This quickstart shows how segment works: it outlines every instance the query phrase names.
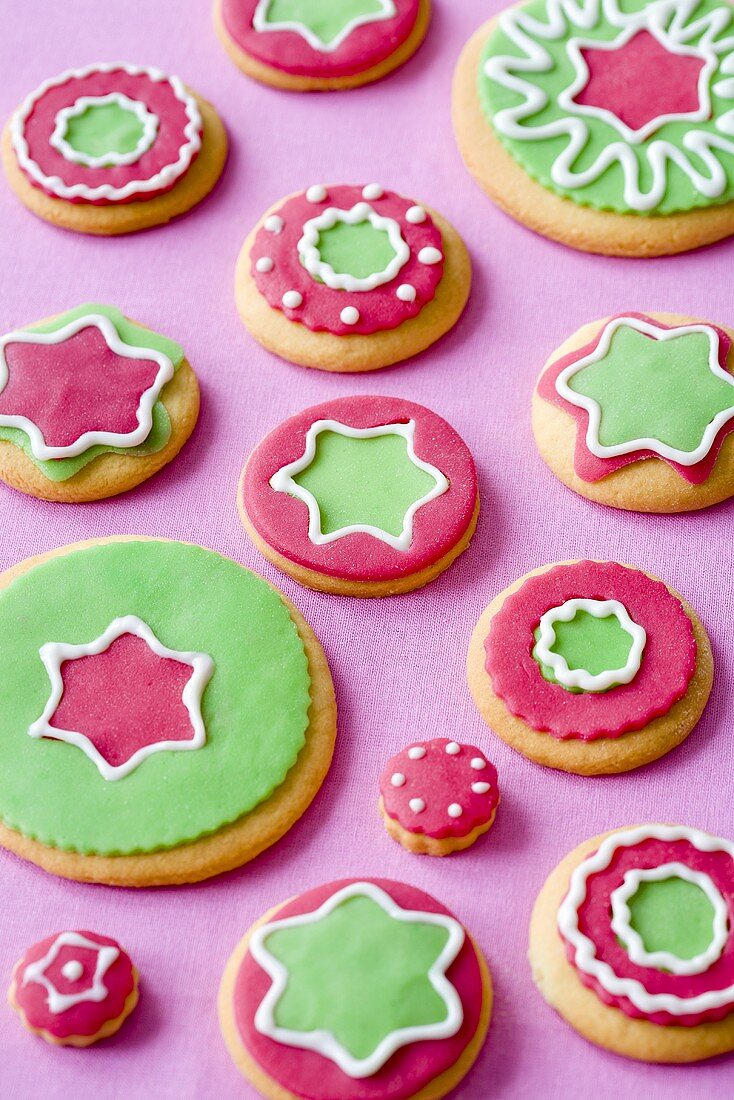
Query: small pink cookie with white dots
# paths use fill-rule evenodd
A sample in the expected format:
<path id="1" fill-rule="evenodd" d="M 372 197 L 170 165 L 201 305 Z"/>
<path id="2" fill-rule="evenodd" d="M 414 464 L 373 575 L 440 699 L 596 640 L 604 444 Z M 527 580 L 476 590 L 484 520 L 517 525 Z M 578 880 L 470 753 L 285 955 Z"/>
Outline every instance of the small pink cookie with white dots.
<path id="1" fill-rule="evenodd" d="M 444 738 L 437 738 L 409 746 L 389 760 L 381 776 L 379 807 L 389 834 L 405 848 L 415 853 L 442 856 L 469 847 L 493 824 L 500 799 L 496 769 L 478 748 Z"/>
<path id="2" fill-rule="evenodd" d="M 138 974 L 129 956 L 115 940 L 89 931 L 63 931 L 31 946 L 15 966 L 8 996 L 9 1002 L 27 1029 L 52 1044 L 85 1047 L 116 1033 L 136 1006 L 138 999 Z"/>

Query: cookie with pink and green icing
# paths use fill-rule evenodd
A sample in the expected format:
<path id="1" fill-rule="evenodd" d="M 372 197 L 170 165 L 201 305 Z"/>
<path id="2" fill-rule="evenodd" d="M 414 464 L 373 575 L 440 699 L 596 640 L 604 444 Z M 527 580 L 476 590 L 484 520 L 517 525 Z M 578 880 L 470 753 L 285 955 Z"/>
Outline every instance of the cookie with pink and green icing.
<path id="1" fill-rule="evenodd" d="M 14 968 L 8 999 L 27 1029 L 53 1045 L 86 1047 L 117 1032 L 138 1003 L 138 973 L 130 958 L 115 939 L 86 931 L 64 931 L 43 940 L 29 948 Z"/>
<path id="2" fill-rule="evenodd" d="M 670 751 L 692 731 L 706 704 L 713 679 L 713 661 L 708 637 L 696 613 L 676 591 L 646 572 L 616 563 L 584 560 L 553 564 L 529 573 L 500 594 L 482 614 L 471 638 L 468 661 L 468 682 L 479 711 L 497 734 L 529 758 L 546 765 L 583 774 L 618 772 L 637 767 Z"/>
<path id="3" fill-rule="evenodd" d="M 360 186 L 316 184 L 272 207 L 246 239 L 236 269 L 236 301 L 243 321 L 255 337 L 268 349 L 298 364 L 333 371 L 363 371 L 381 368 L 424 350 L 453 326 L 463 309 L 469 291 L 470 269 L 467 253 L 456 231 L 439 215 L 420 204 L 374 183 Z"/>
<path id="4" fill-rule="evenodd" d="M 264 1096 L 300 1100 L 404 1100 L 423 1095 L 443 1097 L 466 1075 L 484 1043 L 492 1006 L 491 979 L 480 950 L 460 922 L 440 902 L 412 886 L 385 879 L 347 879 L 314 888 L 271 910 L 250 929 L 229 960 L 220 988 L 219 1015 L 224 1037 L 236 1065 Z"/>
<path id="5" fill-rule="evenodd" d="M 627 313 L 584 326 L 552 355 L 539 379 L 533 402 L 533 426 L 540 453 L 554 473 L 573 490 L 593 500 L 630 510 L 668 512 L 698 509 L 728 498 L 734 491 L 734 357 L 731 330 L 707 322 L 664 314 Z"/>
<path id="6" fill-rule="evenodd" d="M 199 411 L 199 386 L 181 346 L 124 316 L 117 308 L 92 302 L 0 337 L 0 479 L 18 490 L 46 499 L 75 502 L 99 499 L 129 490 L 149 478 L 175 457 L 194 429 Z"/>
<path id="7" fill-rule="evenodd" d="M 647 1061 L 692 1062 L 734 1049 L 734 843 L 688 826 L 651 824 L 615 831 L 586 842 L 569 855 L 550 876 L 538 897 L 531 922 L 530 957 L 535 979 L 544 997 L 584 1036 L 619 1053 Z"/>

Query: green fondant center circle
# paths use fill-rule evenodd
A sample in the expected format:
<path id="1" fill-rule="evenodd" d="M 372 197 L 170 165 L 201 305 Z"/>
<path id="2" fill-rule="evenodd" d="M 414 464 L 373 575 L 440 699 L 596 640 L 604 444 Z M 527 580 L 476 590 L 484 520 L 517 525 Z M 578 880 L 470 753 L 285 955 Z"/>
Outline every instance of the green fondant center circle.
<path id="1" fill-rule="evenodd" d="M 338 37 L 353 20 L 379 13 L 384 9 L 380 0 L 341 0 L 337 3 L 332 0 L 271 0 L 266 13 L 266 22 L 270 24 L 288 23 L 292 22 L 304 24 L 321 42 L 328 45 Z"/>
<path id="2" fill-rule="evenodd" d="M 556 621 L 553 625 L 556 637 L 550 652 L 563 656 L 570 671 L 583 669 L 594 677 L 606 671 L 620 669 L 626 665 L 633 642 L 631 635 L 621 625 L 616 615 L 612 614 L 603 618 L 598 618 L 583 610 L 578 610 L 570 621 Z M 551 667 L 539 661 L 542 677 L 552 683 L 559 683 Z M 580 688 L 565 688 L 575 693 L 582 692 Z M 534 634 L 537 642 L 540 633 L 538 629 Z"/>
<path id="3" fill-rule="evenodd" d="M 336 274 L 346 274 L 362 279 L 384 271 L 395 257 L 395 251 L 385 230 L 376 228 L 367 220 L 355 224 L 337 222 L 333 227 L 320 231 L 316 246 L 322 261 L 329 265 Z"/>
<path id="4" fill-rule="evenodd" d="M 172 847 L 216 830 L 250 812 L 281 785 L 304 744 L 310 700 L 310 679 L 304 646 L 280 594 L 253 573 L 208 550 L 176 542 L 134 541 L 95 545 L 51 558 L 18 577 L 0 596 L 0 817 L 6 825 L 49 846 L 86 853 L 126 854 Z M 44 709 L 52 688 L 38 650 L 46 642 L 87 643 L 99 637 L 116 617 L 138 615 L 168 649 L 207 653 L 214 661 L 214 672 L 201 701 L 207 744 L 193 751 L 160 751 L 149 756 L 128 775 L 115 781 L 104 780 L 95 764 L 76 746 L 49 738 L 33 739 L 27 731 Z"/>
<path id="5" fill-rule="evenodd" d="M 628 902 L 631 928 L 639 934 L 647 953 L 666 952 L 684 960 L 689 960 L 705 952 L 713 940 L 714 907 L 704 890 L 697 884 L 676 876 L 665 879 L 641 882 Z"/>
<path id="6" fill-rule="evenodd" d="M 90 104 L 82 113 L 68 118 L 64 138 L 72 149 L 89 157 L 101 157 L 113 154 L 123 155 L 134 151 L 143 137 L 144 127 L 139 117 L 134 111 L 115 102 Z"/>

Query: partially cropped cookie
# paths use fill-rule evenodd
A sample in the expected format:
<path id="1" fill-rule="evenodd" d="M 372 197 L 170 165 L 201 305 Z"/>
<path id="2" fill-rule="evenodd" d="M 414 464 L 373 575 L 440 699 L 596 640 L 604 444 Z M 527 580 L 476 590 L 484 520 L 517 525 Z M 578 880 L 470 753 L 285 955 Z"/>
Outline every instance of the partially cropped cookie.
<path id="1" fill-rule="evenodd" d="M 708 636 L 696 613 L 676 591 L 645 572 L 613 562 L 575 561 L 549 565 L 526 575 L 500 594 L 482 614 L 472 635 L 468 657 L 468 682 L 478 709 L 491 728 L 511 746 L 538 763 L 579 774 L 606 774 L 630 770 L 660 757 L 684 740 L 697 724 L 708 699 L 713 681 L 713 660 Z"/>
<path id="2" fill-rule="evenodd" d="M 95 500 L 125 492 L 155 474 L 175 457 L 195 427 L 199 409 L 198 381 L 179 344 L 127 318 L 115 307 L 91 303 L 0 337 L 0 479 L 24 493 L 48 500 L 75 502 Z"/>
<path id="3" fill-rule="evenodd" d="M 115 1034 L 135 1008 L 138 1000 L 138 974 L 129 956 L 114 939 L 88 931 L 65 931 L 49 937 L 29 948 L 14 969 L 7 999 L 27 1029 L 54 1045 L 84 1047 Z"/>
<path id="4" fill-rule="evenodd" d="M 301 583 L 318 590 L 363 597 L 391 595 L 421 587 L 442 573 L 467 547 L 476 527 L 479 505 L 476 471 L 472 455 L 458 433 L 443 419 L 422 405 L 390 397 L 354 396 L 311 407 L 283 422 L 261 441 L 249 457 L 237 492 L 241 518 L 253 542 L 268 560 Z"/>
<path id="5" fill-rule="evenodd" d="M 493 825 L 499 801 L 499 792 L 496 769 L 476 747 L 444 738 L 413 744 L 390 759 L 381 775 L 379 806 L 388 833 L 409 851 L 440 856 L 469 847 Z"/>
<path id="6" fill-rule="evenodd" d="M 573 490 L 597 502 L 631 510 L 651 512 L 677 512 L 703 508 L 734 495 L 734 358 L 732 329 L 677 315 L 628 313 L 585 325 L 554 352 L 540 377 L 533 400 L 533 428 L 540 453 L 554 473 Z"/>
<path id="7" fill-rule="evenodd" d="M 244 242 L 236 268 L 235 297 L 241 318 L 254 337 L 269 350 L 294 363 L 322 370 L 350 372 L 370 371 L 399 362 L 426 349 L 453 327 L 464 309 L 470 288 L 471 270 L 467 251 L 457 232 L 441 215 L 377 184 L 354 186 L 317 184 L 272 206 Z"/>
<path id="8" fill-rule="evenodd" d="M 349 0 L 336 3 L 331 0 L 215 0 L 214 19 L 217 32 L 232 60 L 248 75 L 268 85 L 292 91 L 325 91 L 351 88 L 376 81 L 405 63 L 419 47 L 427 31 L 430 15 L 430 0 Z"/>
<path id="9" fill-rule="evenodd" d="M 8 181 L 22 202 L 35 214 L 60 227 L 92 234 L 111 235 L 131 232 L 166 222 L 190 209 L 206 196 L 218 180 L 226 159 L 227 143 L 224 126 L 213 107 L 185 86 L 178 77 L 168 76 L 157 69 L 125 64 L 100 63 L 66 71 L 46 81 L 30 93 L 12 116 L 3 134 L 2 157 Z"/>
<path id="10" fill-rule="evenodd" d="M 484 1044 L 492 1008 L 492 983 L 484 957 L 466 929 L 440 902 L 413 886 L 385 879 L 350 879 L 318 886 L 272 909 L 251 927 L 229 959 L 219 991 L 219 1016 L 223 1034 L 234 1063 L 261 1095 L 277 1100 L 441 1100 L 466 1076 Z"/>
<path id="11" fill-rule="evenodd" d="M 618 3 L 568 4 L 552 0 L 525 0 L 485 23 L 469 41 L 459 62 L 454 83 L 454 127 L 463 159 L 482 187 L 500 207 L 534 231 L 579 249 L 613 255 L 646 256 L 677 253 L 716 241 L 734 232 L 734 86 L 732 82 L 732 9 L 727 0 L 706 0 L 693 6 L 685 0 L 644 0 L 629 10 Z"/>
<path id="12" fill-rule="evenodd" d="M 537 898 L 531 919 L 529 956 L 534 979 L 544 998 L 586 1039 L 616 1053 L 646 1062 L 689 1063 L 734 1051 L 734 934 L 731 917 L 734 906 L 734 844 L 687 826 L 652 824 L 618 830 L 590 839 L 571 852 L 550 875 Z"/>

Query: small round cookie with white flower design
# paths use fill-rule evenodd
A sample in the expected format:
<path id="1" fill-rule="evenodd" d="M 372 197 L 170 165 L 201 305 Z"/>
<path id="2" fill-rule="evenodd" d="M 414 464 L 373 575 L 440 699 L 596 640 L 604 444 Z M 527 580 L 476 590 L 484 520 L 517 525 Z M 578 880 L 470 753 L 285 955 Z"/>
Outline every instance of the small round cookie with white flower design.
<path id="1" fill-rule="evenodd" d="M 138 1003 L 138 974 L 129 956 L 114 939 L 88 931 L 63 931 L 31 946 L 15 966 L 7 999 L 26 1029 L 56 1046 L 86 1047 L 117 1032 Z"/>
<path id="2" fill-rule="evenodd" d="M 413 853 L 443 856 L 469 847 L 493 825 L 500 800 L 496 769 L 478 748 L 444 738 L 437 738 L 415 743 L 394 756 L 388 762 L 380 779 L 379 808 L 388 833 L 405 848 Z"/>
<path id="3" fill-rule="evenodd" d="M 454 326 L 464 309 L 470 289 L 471 269 L 468 253 L 458 233 L 441 215 L 373 182 L 364 186 L 316 184 L 275 204 L 263 217 L 244 242 L 235 271 L 235 295 L 240 317 L 255 339 L 273 353 L 302 366 L 337 372 L 366 372 L 391 365 L 424 351 Z"/>

